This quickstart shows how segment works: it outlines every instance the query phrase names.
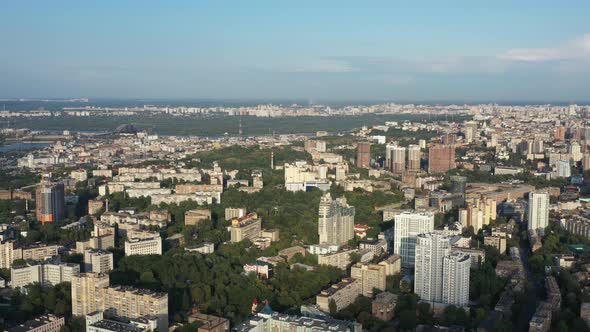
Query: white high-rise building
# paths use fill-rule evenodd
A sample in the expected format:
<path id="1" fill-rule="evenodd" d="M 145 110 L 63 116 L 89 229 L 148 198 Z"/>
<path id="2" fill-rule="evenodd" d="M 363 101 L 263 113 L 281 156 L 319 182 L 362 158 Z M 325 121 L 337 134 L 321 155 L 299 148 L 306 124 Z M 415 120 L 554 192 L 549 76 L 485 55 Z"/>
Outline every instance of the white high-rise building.
<path id="1" fill-rule="evenodd" d="M 321 199 L 319 209 L 319 219 L 318 226 L 319 240 L 320 244 L 326 244 L 339 246 L 345 244 L 350 240 L 354 238 L 354 224 L 355 208 L 347 204 L 346 199 L 343 197 L 333 200 L 330 194 L 326 193 Z"/>
<path id="2" fill-rule="evenodd" d="M 569 154 L 571 155 L 571 159 L 575 162 L 582 160 L 583 156 L 582 152 L 581 151 L 581 147 L 579 143 L 575 141 L 571 143 L 569 147 Z"/>
<path id="3" fill-rule="evenodd" d="M 415 275 L 414 292 L 424 301 L 441 303 L 443 290 L 443 258 L 451 253 L 450 237 L 438 234 L 430 233 L 417 235 L 415 254 Z"/>
<path id="4" fill-rule="evenodd" d="M 394 244 L 393 242 L 394 253 L 401 256 L 402 267 L 410 267 L 414 266 L 416 238 L 419 234 L 430 232 L 434 230 L 434 213 L 430 212 L 404 211 L 394 216 Z"/>
<path id="5" fill-rule="evenodd" d="M 558 160 L 556 163 L 556 176 L 558 177 L 562 177 L 566 178 L 571 176 L 571 170 L 570 161 L 568 160 Z"/>
<path id="6" fill-rule="evenodd" d="M 548 192 L 542 191 L 535 191 L 529 193 L 529 198 L 527 215 L 528 215 L 528 230 L 534 230 L 538 233 L 543 234 L 545 227 L 547 227 L 549 218 L 549 212 L 550 196 Z"/>
<path id="7" fill-rule="evenodd" d="M 442 302 L 446 304 L 452 304 L 456 306 L 466 306 L 469 301 L 469 291 L 470 273 L 471 259 L 469 255 L 459 252 L 455 252 L 448 255 L 443 258 L 443 285 Z"/>
<path id="8" fill-rule="evenodd" d="M 427 233 L 418 235 L 416 244 L 415 275 L 414 292 L 424 301 L 432 303 L 452 304 L 458 306 L 464 306 L 468 304 L 469 298 L 469 286 L 471 259 L 469 255 L 459 252 L 451 253 L 451 237 L 433 233 Z"/>

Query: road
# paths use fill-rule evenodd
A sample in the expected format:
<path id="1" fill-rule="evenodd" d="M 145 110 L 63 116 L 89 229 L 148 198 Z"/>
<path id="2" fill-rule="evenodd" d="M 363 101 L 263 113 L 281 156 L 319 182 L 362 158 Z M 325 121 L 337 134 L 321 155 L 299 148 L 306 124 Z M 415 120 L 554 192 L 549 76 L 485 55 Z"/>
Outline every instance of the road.
<path id="1" fill-rule="evenodd" d="M 521 311 L 517 322 L 515 328 L 516 331 L 528 331 L 529 327 L 529 322 L 535 311 L 539 301 L 540 301 L 543 290 L 542 280 L 535 276 L 530 269 L 529 262 L 529 248 L 526 242 L 522 239 L 520 240 L 519 247 L 522 262 L 526 272 L 526 276 L 528 284 L 527 291 L 528 300 Z"/>

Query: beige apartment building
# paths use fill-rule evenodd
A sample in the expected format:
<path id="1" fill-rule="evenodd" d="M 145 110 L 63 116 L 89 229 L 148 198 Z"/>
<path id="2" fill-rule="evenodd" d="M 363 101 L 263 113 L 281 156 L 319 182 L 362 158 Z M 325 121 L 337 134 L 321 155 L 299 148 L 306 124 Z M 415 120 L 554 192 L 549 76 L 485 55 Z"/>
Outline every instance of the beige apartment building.
<path id="1" fill-rule="evenodd" d="M 185 225 L 196 225 L 202 221 L 209 220 L 211 220 L 211 210 L 209 209 L 193 209 L 195 210 L 190 210 L 185 212 Z"/>
<path id="2" fill-rule="evenodd" d="M 351 278 L 346 278 L 341 281 L 320 292 L 316 297 L 316 303 L 321 311 L 328 313 L 330 313 L 330 309 L 329 306 L 331 301 L 335 302 L 337 312 L 341 310 L 354 302 L 361 293 L 361 286 L 359 281 Z"/>
<path id="3" fill-rule="evenodd" d="M 231 242 L 240 242 L 247 239 L 252 241 L 260 236 L 262 228 L 261 227 L 261 220 L 256 213 L 250 213 L 240 218 L 233 218 L 230 232 Z"/>
<path id="4" fill-rule="evenodd" d="M 104 311 L 109 314 L 115 315 L 131 319 L 149 315 L 157 317 L 158 321 L 158 331 L 163 332 L 168 330 L 168 295 L 165 293 L 161 293 L 129 287 L 109 287 L 109 276 L 105 274 L 93 273 L 83 273 L 72 278 L 71 286 L 72 294 L 72 314 L 76 316 L 83 316 L 96 311 Z"/>
<path id="5" fill-rule="evenodd" d="M 362 295 L 369 297 L 373 297 L 373 289 L 385 290 L 386 286 L 386 270 L 385 266 L 377 264 L 366 264 L 358 263 L 351 267 L 351 277 L 360 281 L 361 285 L 361 289 Z"/>

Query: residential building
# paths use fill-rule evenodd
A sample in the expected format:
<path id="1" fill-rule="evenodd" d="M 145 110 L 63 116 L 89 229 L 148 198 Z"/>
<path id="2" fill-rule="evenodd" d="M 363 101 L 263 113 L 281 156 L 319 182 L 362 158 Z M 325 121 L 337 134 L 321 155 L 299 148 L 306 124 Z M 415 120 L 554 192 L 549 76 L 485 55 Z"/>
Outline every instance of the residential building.
<path id="1" fill-rule="evenodd" d="M 278 332 L 290 332 L 294 331 L 301 332 L 315 332 L 319 331 L 342 332 L 362 332 L 362 327 L 359 323 L 353 322 L 336 320 L 328 317 L 318 317 L 314 318 L 308 317 L 292 316 L 285 314 L 274 312 L 268 305 L 248 320 L 233 328 L 234 332 L 263 332 L 267 331 Z"/>
<path id="2" fill-rule="evenodd" d="M 319 309 L 327 313 L 330 313 L 330 302 L 333 301 L 336 307 L 336 311 L 339 311 L 351 304 L 352 304 L 361 293 L 361 281 L 350 278 L 345 278 L 339 282 L 330 286 L 330 287 L 321 291 L 316 297 L 316 304 L 318 305 Z"/>
<path id="3" fill-rule="evenodd" d="M 162 239 L 159 233 L 155 232 L 133 232 L 132 234 L 128 234 L 128 238 L 125 242 L 125 256 L 138 255 L 162 255 Z"/>
<path id="4" fill-rule="evenodd" d="M 65 198 L 64 183 L 58 183 L 42 182 L 37 188 L 35 193 L 36 209 L 36 219 L 43 224 L 62 221 L 65 216 Z"/>
<path id="5" fill-rule="evenodd" d="M 450 237 L 432 233 L 425 233 L 417 236 L 415 251 L 415 270 L 414 291 L 422 300 L 433 303 L 442 303 L 443 283 L 443 258 L 450 253 L 451 248 L 450 241 Z"/>
<path id="6" fill-rule="evenodd" d="M 373 289 L 385 290 L 386 284 L 386 271 L 385 266 L 377 264 L 369 264 L 357 263 L 351 267 L 351 278 L 356 279 L 360 281 L 362 295 L 369 297 L 373 297 Z"/>
<path id="7" fill-rule="evenodd" d="M 318 264 L 323 265 L 327 265 L 336 267 L 341 269 L 346 270 L 351 263 L 350 254 L 359 251 L 355 249 L 350 249 L 348 250 L 342 250 L 334 252 L 331 252 L 323 254 L 318 254 Z"/>
<path id="8" fill-rule="evenodd" d="M 550 303 L 543 301 L 539 303 L 534 314 L 529 323 L 529 332 L 546 332 L 550 331 L 551 327 L 552 315 L 552 308 Z"/>
<path id="9" fill-rule="evenodd" d="M 99 249 L 89 249 L 84 251 L 84 271 L 87 272 L 102 273 L 106 273 L 110 272 L 113 268 L 113 253 L 105 250 Z"/>
<path id="10" fill-rule="evenodd" d="M 528 230 L 534 230 L 542 236 L 545 228 L 547 227 L 549 219 L 549 210 L 550 196 L 548 192 L 544 191 L 534 191 L 529 193 L 528 208 L 527 212 L 528 220 Z"/>
<path id="11" fill-rule="evenodd" d="M 454 252 L 443 257 L 443 273 L 442 277 L 443 281 L 443 286 L 442 303 L 447 304 L 451 304 L 460 307 L 467 306 L 469 301 L 469 285 L 471 261 L 470 256 L 458 252 Z"/>
<path id="12" fill-rule="evenodd" d="M 357 161 L 356 163 L 357 167 L 362 168 L 369 168 L 370 166 L 371 153 L 370 152 L 371 148 L 371 144 L 367 142 L 359 142 L 357 145 Z"/>
<path id="13" fill-rule="evenodd" d="M 56 316 L 52 314 L 46 314 L 27 321 L 19 325 L 6 330 L 8 332 L 59 332 L 65 324 L 65 319 L 62 317 Z"/>
<path id="14" fill-rule="evenodd" d="M 230 230 L 230 234 L 231 242 L 240 242 L 246 239 L 252 241 L 260 236 L 262 229 L 262 222 L 256 213 L 250 213 L 245 216 L 233 219 Z"/>
<path id="15" fill-rule="evenodd" d="M 384 321 L 389 321 L 393 319 L 395 315 L 395 309 L 397 302 L 398 295 L 388 292 L 382 292 L 377 294 L 372 302 L 372 315 L 377 318 Z"/>
<path id="16" fill-rule="evenodd" d="M 111 315 L 133 319 L 148 316 L 154 316 L 157 320 L 157 328 L 159 332 L 163 332 L 168 330 L 168 295 L 165 293 L 161 293 L 129 287 L 120 287 L 122 286 L 109 287 L 109 276 L 105 274 L 93 273 L 83 273 L 72 278 L 71 286 L 72 288 L 72 312 L 74 316 L 83 316 L 98 311 L 103 311 Z"/>
<path id="17" fill-rule="evenodd" d="M 409 145 L 407 148 L 407 157 L 408 155 L 407 170 L 410 171 L 418 171 L 420 170 L 421 158 L 421 150 L 419 145 Z"/>
<path id="18" fill-rule="evenodd" d="M 200 323 L 199 327 L 197 328 L 197 332 L 230 332 L 230 324 L 229 320 L 225 318 L 212 315 L 209 315 L 197 312 L 192 312 L 188 317 L 188 322 L 191 323 L 196 322 Z"/>
<path id="19" fill-rule="evenodd" d="M 46 261 L 42 262 L 32 262 L 22 266 L 11 268 L 11 288 L 23 287 L 29 284 L 35 283 L 39 283 L 44 286 L 52 286 L 64 282 L 70 282 L 72 278 L 80 273 L 80 267 L 78 264 L 68 263 L 63 263 L 56 261 Z"/>
<path id="20" fill-rule="evenodd" d="M 10 269 L 13 261 L 18 260 L 31 260 L 35 261 L 42 260 L 58 255 L 58 245 L 45 245 L 38 243 L 24 247 L 18 246 L 15 241 L 0 241 L 0 268 Z"/>
<path id="21" fill-rule="evenodd" d="M 454 146 L 450 145 L 436 145 L 429 148 L 428 165 L 428 173 L 444 173 L 450 170 L 455 168 L 455 150 Z"/>
<path id="22" fill-rule="evenodd" d="M 394 254 L 401 255 L 401 263 L 403 267 L 414 267 L 414 262 L 416 238 L 419 234 L 430 232 L 434 230 L 434 213 L 430 212 L 403 211 L 398 213 L 394 217 L 394 239 L 393 243 L 394 247 Z"/>
<path id="23" fill-rule="evenodd" d="M 499 254 L 504 254 L 506 251 L 506 237 L 502 236 L 484 236 L 484 246 L 490 246 L 496 248 L 501 253 Z"/>
<path id="24" fill-rule="evenodd" d="M 319 207 L 319 219 L 318 226 L 319 240 L 320 244 L 337 245 L 344 245 L 350 240 L 354 238 L 354 224 L 355 208 L 347 204 L 345 197 L 338 198 L 333 200 L 328 192 L 322 196 Z"/>
<path id="25" fill-rule="evenodd" d="M 202 221 L 209 220 L 211 220 L 211 210 L 209 209 L 193 209 L 195 210 L 190 210 L 185 212 L 184 221 L 186 226 L 187 225 L 196 225 Z"/>
<path id="26" fill-rule="evenodd" d="M 585 238 L 590 239 L 590 219 L 577 215 L 573 215 L 560 220 L 561 226 L 565 228 L 568 232 L 585 237 Z"/>
<path id="27" fill-rule="evenodd" d="M 416 256 L 415 271 L 414 292 L 424 301 L 431 303 L 435 303 L 452 304 L 458 306 L 466 306 L 469 296 L 469 282 L 471 261 L 469 256 L 459 253 L 451 253 L 450 237 L 434 233 L 426 233 L 418 235 L 416 246 Z"/>

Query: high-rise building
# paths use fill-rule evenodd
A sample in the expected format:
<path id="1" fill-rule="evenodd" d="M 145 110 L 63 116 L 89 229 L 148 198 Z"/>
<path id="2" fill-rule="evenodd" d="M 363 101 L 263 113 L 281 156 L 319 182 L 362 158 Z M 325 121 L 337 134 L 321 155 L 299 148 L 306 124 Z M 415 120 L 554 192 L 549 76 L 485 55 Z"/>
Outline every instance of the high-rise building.
<path id="1" fill-rule="evenodd" d="M 407 149 L 408 159 L 407 166 L 407 170 L 410 171 L 416 171 L 420 170 L 421 154 L 420 146 L 416 145 L 409 145 Z"/>
<path id="2" fill-rule="evenodd" d="M 105 311 L 112 315 L 130 319 L 142 317 L 147 315 L 156 317 L 158 322 L 158 331 L 163 332 L 168 330 L 168 295 L 165 293 L 160 293 L 147 290 L 121 286 L 109 287 L 109 277 L 107 274 L 91 273 L 82 273 L 77 276 L 72 277 L 71 287 L 72 307 L 72 314 L 75 316 L 83 316 L 96 311 Z"/>
<path id="3" fill-rule="evenodd" d="M 35 199 L 36 201 L 36 214 L 37 220 L 43 224 L 61 221 L 65 216 L 65 192 L 63 183 L 57 183 L 43 182 L 37 187 Z"/>
<path id="4" fill-rule="evenodd" d="M 92 312 L 104 310 L 104 298 L 103 289 L 109 287 L 109 277 L 107 274 L 89 273 L 82 273 L 77 276 L 73 277 L 71 283 L 72 313 L 75 316 L 83 316 Z"/>
<path id="5" fill-rule="evenodd" d="M 332 199 L 330 194 L 327 193 L 322 196 L 319 207 L 319 219 L 318 226 L 319 240 L 320 244 L 324 244 L 340 246 L 345 244 L 350 240 L 354 238 L 354 224 L 355 208 L 349 205 L 346 201 L 345 197 L 338 198 L 334 200 Z"/>
<path id="6" fill-rule="evenodd" d="M 575 162 L 579 162 L 583 157 L 583 155 L 581 151 L 581 147 L 579 143 L 575 141 L 573 142 L 571 142 L 568 149 L 570 151 L 568 151 L 570 155 L 572 160 Z"/>
<path id="7" fill-rule="evenodd" d="M 360 168 L 369 168 L 370 166 L 370 161 L 371 155 L 370 151 L 371 147 L 371 144 L 367 142 L 359 142 L 357 145 L 357 160 L 356 166 Z"/>
<path id="8" fill-rule="evenodd" d="M 466 188 L 467 178 L 463 176 L 452 176 L 450 177 L 451 183 L 451 193 L 456 193 L 465 194 L 466 190 Z"/>
<path id="9" fill-rule="evenodd" d="M 105 250 L 97 249 L 89 249 L 84 251 L 84 271 L 87 272 L 102 273 L 106 273 L 110 272 L 113 268 L 113 253 Z"/>
<path id="10" fill-rule="evenodd" d="M 448 255 L 443 258 L 443 286 L 442 303 L 447 304 L 451 304 L 457 306 L 466 306 L 469 301 L 469 289 L 470 275 L 471 259 L 469 255 L 459 252 L 455 252 Z"/>
<path id="11" fill-rule="evenodd" d="M 466 121 L 464 124 L 464 133 L 466 142 L 469 143 L 473 142 L 476 139 L 478 131 L 478 123 L 474 121 Z"/>
<path id="12" fill-rule="evenodd" d="M 564 141 L 565 139 L 566 131 L 566 127 L 562 126 L 556 126 L 554 130 L 554 139 L 558 141 Z"/>
<path id="13" fill-rule="evenodd" d="M 394 216 L 394 254 L 401 255 L 401 264 L 405 267 L 413 267 L 414 265 L 416 238 L 419 234 L 434 231 L 434 214 L 429 212 L 403 211 Z"/>
<path id="14" fill-rule="evenodd" d="M 432 303 L 437 303 L 450 304 L 458 306 L 463 306 L 467 305 L 469 297 L 469 284 L 471 260 L 470 256 L 459 252 L 451 253 L 450 237 L 439 234 L 425 233 L 417 236 L 414 292 L 424 301 Z"/>
<path id="15" fill-rule="evenodd" d="M 455 162 L 455 150 L 454 146 L 450 145 L 436 145 L 429 148 L 428 167 L 428 173 L 444 173 L 456 167 Z"/>
<path id="16" fill-rule="evenodd" d="M 584 171 L 586 171 L 590 169 L 590 154 L 587 153 L 583 155 L 582 162 L 582 166 Z"/>
<path id="17" fill-rule="evenodd" d="M 544 191 L 534 191 L 529 193 L 528 210 L 527 209 L 528 221 L 528 230 L 534 230 L 538 233 L 543 234 L 545 227 L 547 227 L 549 218 L 549 210 L 550 196 L 548 192 Z"/>
<path id="18" fill-rule="evenodd" d="M 570 161 L 568 160 L 558 160 L 556 163 L 556 176 L 559 177 L 566 178 L 571 176 L 571 170 Z"/>
<path id="19" fill-rule="evenodd" d="M 442 277 L 443 275 L 443 258 L 451 252 L 450 238 L 439 234 L 428 233 L 424 233 L 417 236 L 415 252 L 415 270 L 414 291 L 423 301 L 431 302 L 442 303 L 443 283 Z"/>
<path id="20" fill-rule="evenodd" d="M 402 173 L 405 171 L 406 167 L 406 148 L 401 146 L 393 146 L 392 151 L 391 149 L 392 155 L 392 169 L 391 167 L 392 172 L 397 173 Z"/>

